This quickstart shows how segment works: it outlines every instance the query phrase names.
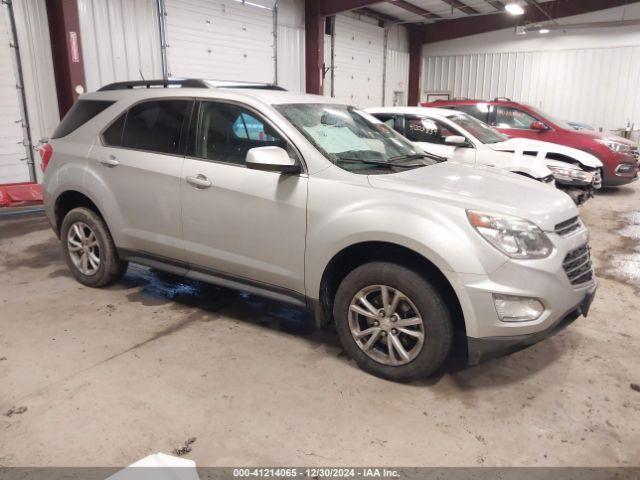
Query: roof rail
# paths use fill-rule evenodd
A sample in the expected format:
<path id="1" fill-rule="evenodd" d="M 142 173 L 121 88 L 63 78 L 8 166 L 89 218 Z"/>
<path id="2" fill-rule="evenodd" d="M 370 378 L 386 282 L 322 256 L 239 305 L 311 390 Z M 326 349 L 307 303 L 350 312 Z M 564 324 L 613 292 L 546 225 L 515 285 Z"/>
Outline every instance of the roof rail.
<path id="1" fill-rule="evenodd" d="M 512 100 L 510 98 L 506 97 L 495 97 L 493 101 L 507 101 L 511 102 Z"/>
<path id="2" fill-rule="evenodd" d="M 276 90 L 285 91 L 284 88 L 274 84 L 238 81 L 211 80 L 195 79 L 163 79 L 159 80 L 144 80 L 116 82 L 101 87 L 98 91 L 106 91 L 121 90 L 143 88 L 155 88 L 159 87 L 166 88 L 172 87 L 189 88 L 228 88 L 249 89 Z"/>
<path id="3" fill-rule="evenodd" d="M 283 87 L 270 83 L 253 82 L 243 81 L 212 80 L 205 80 L 205 82 L 208 86 L 216 88 L 251 89 L 272 90 L 287 91 Z"/>
<path id="4" fill-rule="evenodd" d="M 101 88 L 97 91 L 123 90 L 127 89 L 161 87 L 166 88 L 170 87 L 193 88 L 209 88 L 209 86 L 204 80 L 196 79 L 163 79 L 161 80 L 151 80 L 129 81 L 117 82 L 106 85 Z"/>

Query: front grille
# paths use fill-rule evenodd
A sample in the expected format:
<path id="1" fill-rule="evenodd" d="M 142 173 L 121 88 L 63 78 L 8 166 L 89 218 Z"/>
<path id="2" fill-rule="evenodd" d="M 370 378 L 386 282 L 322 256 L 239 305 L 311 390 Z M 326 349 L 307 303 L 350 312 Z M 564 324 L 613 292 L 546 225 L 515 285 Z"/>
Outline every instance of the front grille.
<path id="1" fill-rule="evenodd" d="M 582 223 L 579 217 L 576 216 L 570 219 L 557 224 L 554 229 L 555 233 L 561 236 L 566 236 L 582 228 Z"/>
<path id="2" fill-rule="evenodd" d="M 566 256 L 563 262 L 563 268 L 569 280 L 572 285 L 578 285 L 590 282 L 593 278 L 593 272 L 589 246 L 586 244 L 569 252 Z"/>

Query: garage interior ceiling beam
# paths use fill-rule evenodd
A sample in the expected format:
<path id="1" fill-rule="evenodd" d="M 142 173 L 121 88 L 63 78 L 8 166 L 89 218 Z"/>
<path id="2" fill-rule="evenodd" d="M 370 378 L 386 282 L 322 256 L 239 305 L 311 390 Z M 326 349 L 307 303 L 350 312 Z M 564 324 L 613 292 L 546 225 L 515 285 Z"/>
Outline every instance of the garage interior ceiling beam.
<path id="1" fill-rule="evenodd" d="M 363 7 L 352 11 L 355 13 L 360 14 L 374 18 L 381 21 L 386 22 L 393 24 L 398 23 L 402 23 L 402 20 L 396 17 L 371 9 L 367 7 Z"/>
<path id="2" fill-rule="evenodd" d="M 364 7 L 378 3 L 381 3 L 381 0 L 306 0 L 305 5 L 309 5 L 309 3 L 315 3 L 317 6 L 321 14 L 325 16 L 329 16 L 348 11 Z"/>
<path id="3" fill-rule="evenodd" d="M 440 0 L 454 8 L 458 9 L 464 13 L 470 15 L 474 15 L 480 13 L 479 11 L 465 4 L 458 0 Z"/>
<path id="4" fill-rule="evenodd" d="M 502 11 L 504 11 L 505 4 L 498 0 L 485 0 L 486 2 L 487 3 L 497 10 Z"/>
<path id="5" fill-rule="evenodd" d="M 468 17 L 443 21 L 422 26 L 422 43 L 430 43 L 453 39 L 471 35 L 509 28 L 530 23 L 549 21 L 549 18 L 557 19 L 563 17 L 572 16 L 625 5 L 632 3 L 637 3 L 638 0 L 583 0 L 577 1 L 553 0 L 539 4 L 540 9 L 527 5 L 525 9 L 525 14 L 518 17 L 511 16 L 502 12 L 484 15 L 480 21 L 478 17 Z"/>
<path id="6" fill-rule="evenodd" d="M 388 0 L 388 3 L 392 4 L 407 11 L 418 15 L 428 19 L 436 19 L 441 18 L 440 16 L 427 10 L 420 7 L 409 2 L 405 0 Z"/>

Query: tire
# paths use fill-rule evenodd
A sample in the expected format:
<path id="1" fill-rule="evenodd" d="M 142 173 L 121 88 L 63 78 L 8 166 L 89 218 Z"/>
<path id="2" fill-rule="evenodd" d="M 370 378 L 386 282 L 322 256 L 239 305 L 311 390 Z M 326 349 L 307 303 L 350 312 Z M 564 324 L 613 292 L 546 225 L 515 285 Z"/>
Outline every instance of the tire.
<path id="1" fill-rule="evenodd" d="M 371 262 L 358 267 L 348 274 L 339 285 L 334 303 L 334 317 L 339 338 L 344 348 L 363 370 L 376 376 L 398 382 L 410 382 L 428 377 L 439 369 L 450 353 L 453 341 L 453 324 L 449 310 L 442 296 L 422 275 L 402 265 L 386 262 Z M 374 319 L 373 311 L 382 310 L 383 286 L 386 291 L 390 313 L 397 292 L 401 295 L 395 311 L 396 316 L 378 313 L 379 320 Z M 373 310 L 356 300 L 356 296 L 364 296 Z M 365 331 L 375 332 L 356 340 L 352 330 L 361 335 Z M 399 341 L 407 356 L 403 357 L 396 345 Z M 359 312 L 352 311 L 355 307 L 360 307 Z M 421 330 L 423 340 L 418 339 Z M 375 342 L 367 347 L 370 341 Z M 360 310 L 369 315 L 361 314 Z"/>
<path id="2" fill-rule="evenodd" d="M 100 215 L 87 208 L 80 207 L 69 211 L 63 220 L 61 228 L 61 244 L 66 262 L 74 278 L 84 285 L 97 288 L 108 285 L 120 279 L 126 271 L 128 263 L 119 259 L 113 240 L 106 224 Z M 87 260 L 84 264 L 83 255 Z"/>

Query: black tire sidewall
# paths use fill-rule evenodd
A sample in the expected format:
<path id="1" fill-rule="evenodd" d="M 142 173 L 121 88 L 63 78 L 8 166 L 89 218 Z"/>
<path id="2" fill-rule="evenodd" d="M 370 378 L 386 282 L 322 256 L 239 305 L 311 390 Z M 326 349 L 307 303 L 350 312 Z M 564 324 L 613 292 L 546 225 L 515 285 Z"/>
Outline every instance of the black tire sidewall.
<path id="1" fill-rule="evenodd" d="M 94 212 L 84 207 L 72 209 L 65 217 L 61 226 L 61 242 L 65 260 L 71 272 L 75 279 L 84 285 L 92 287 L 101 287 L 111 282 L 118 275 L 121 268 L 117 253 L 109 232 L 102 218 Z M 88 276 L 83 274 L 75 265 L 72 260 L 68 248 L 67 238 L 70 227 L 77 222 L 82 222 L 92 229 L 95 234 L 100 250 L 100 264 L 97 272 L 93 275 Z"/>
<path id="2" fill-rule="evenodd" d="M 371 262 L 358 267 L 348 274 L 340 284 L 334 303 L 334 315 L 337 331 L 342 344 L 345 349 L 362 369 L 374 375 L 394 381 L 407 382 L 428 377 L 439 369 L 451 350 L 453 338 L 453 329 L 450 313 L 440 293 L 420 274 L 402 265 L 386 262 Z M 391 366 L 380 363 L 371 358 L 359 348 L 351 334 L 348 323 L 348 311 L 351 301 L 355 294 L 365 287 L 379 284 L 398 289 L 410 298 L 419 311 L 424 323 L 425 338 L 422 350 L 414 360 L 407 364 L 399 366 Z"/>

